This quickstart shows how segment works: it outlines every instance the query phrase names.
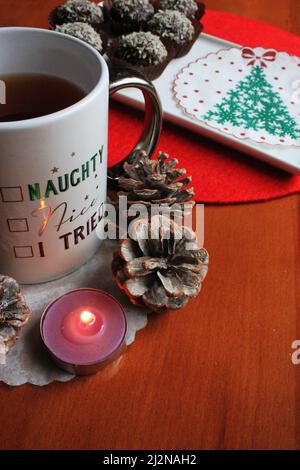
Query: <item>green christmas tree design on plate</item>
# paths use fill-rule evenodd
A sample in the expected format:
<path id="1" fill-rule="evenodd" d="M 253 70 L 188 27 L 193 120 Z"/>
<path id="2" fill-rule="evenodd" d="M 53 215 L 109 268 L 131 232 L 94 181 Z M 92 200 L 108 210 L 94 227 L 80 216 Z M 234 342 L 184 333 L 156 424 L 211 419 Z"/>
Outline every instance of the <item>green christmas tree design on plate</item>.
<path id="1" fill-rule="evenodd" d="M 256 65 L 252 69 L 250 74 L 243 80 L 238 83 L 234 89 L 230 90 L 224 98 L 221 103 L 215 105 L 213 110 L 209 110 L 202 118 L 206 121 L 211 121 L 225 125 L 230 123 L 232 126 L 257 131 L 262 130 L 274 136 L 281 137 L 288 137 L 294 140 L 300 138 L 300 130 L 294 118 L 290 115 L 287 107 L 281 98 L 278 92 L 274 91 L 272 87 L 268 82 L 263 69 L 260 65 Z"/>

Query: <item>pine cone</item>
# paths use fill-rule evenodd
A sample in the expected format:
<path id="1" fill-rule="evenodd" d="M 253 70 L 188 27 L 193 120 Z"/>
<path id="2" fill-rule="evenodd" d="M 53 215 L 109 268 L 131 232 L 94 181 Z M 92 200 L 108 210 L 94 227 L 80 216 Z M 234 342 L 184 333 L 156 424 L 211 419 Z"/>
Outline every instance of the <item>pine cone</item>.
<path id="1" fill-rule="evenodd" d="M 22 326 L 26 324 L 30 315 L 30 311 L 21 292 L 18 283 L 13 279 L 7 276 L 0 275 L 0 341 L 3 345 L 4 343 L 5 353 L 14 345 L 18 337 L 19 332 Z"/>
<path id="2" fill-rule="evenodd" d="M 195 194 L 192 187 L 186 187 L 191 183 L 192 177 L 181 177 L 186 174 L 186 170 L 175 168 L 178 163 L 177 159 L 170 159 L 168 154 L 160 152 L 157 159 L 152 159 L 147 155 L 145 151 L 141 151 L 133 161 L 132 163 L 125 162 L 123 166 L 124 175 L 121 176 L 118 181 L 118 187 L 124 191 L 118 191 L 117 196 L 126 196 L 128 200 L 128 205 L 142 203 L 148 207 L 152 204 L 164 204 L 168 205 L 185 203 L 193 198 Z"/>
<path id="3" fill-rule="evenodd" d="M 160 310 L 165 308 L 178 309 L 182 307 L 193 297 L 197 296 L 201 289 L 201 285 L 207 273 L 209 259 L 207 251 L 203 248 L 199 249 L 197 245 L 195 233 L 186 227 L 181 227 L 169 218 L 162 215 L 152 216 L 150 224 L 147 220 L 137 220 L 133 225 L 132 238 L 121 241 L 119 252 L 115 253 L 112 266 L 113 272 L 117 283 L 125 292 L 133 303 L 147 306 L 154 310 Z M 158 234 L 154 238 L 153 234 Z"/>

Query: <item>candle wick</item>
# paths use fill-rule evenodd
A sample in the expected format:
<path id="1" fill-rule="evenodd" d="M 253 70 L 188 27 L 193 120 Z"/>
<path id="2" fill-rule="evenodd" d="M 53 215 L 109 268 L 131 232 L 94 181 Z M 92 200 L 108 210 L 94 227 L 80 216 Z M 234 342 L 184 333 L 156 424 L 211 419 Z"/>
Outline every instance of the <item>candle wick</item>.
<path id="1" fill-rule="evenodd" d="M 80 319 L 81 317 L 81 322 L 86 326 L 90 326 L 94 324 L 96 320 L 96 319 L 95 315 L 88 311 L 83 311 L 81 314 Z"/>

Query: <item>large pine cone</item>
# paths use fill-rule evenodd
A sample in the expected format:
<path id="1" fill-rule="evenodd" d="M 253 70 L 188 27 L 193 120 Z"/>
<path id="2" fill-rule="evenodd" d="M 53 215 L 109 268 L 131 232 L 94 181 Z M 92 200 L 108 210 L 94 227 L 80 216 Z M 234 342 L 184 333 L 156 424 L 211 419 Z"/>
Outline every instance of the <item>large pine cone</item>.
<path id="1" fill-rule="evenodd" d="M 7 276 L 0 275 L 0 341 L 5 349 L 4 353 L 7 353 L 10 348 L 14 345 L 18 337 L 19 332 L 22 326 L 24 326 L 28 320 L 30 315 L 30 310 L 26 304 L 17 282 L 13 279 Z"/>
<path id="2" fill-rule="evenodd" d="M 141 203 L 149 207 L 152 204 L 166 204 L 168 205 L 185 203 L 193 198 L 195 194 L 193 188 L 187 186 L 191 183 L 192 177 L 181 177 L 187 173 L 185 169 L 176 168 L 178 161 L 177 159 L 169 159 L 169 154 L 160 152 L 157 159 L 152 159 L 147 155 L 145 151 L 141 151 L 132 163 L 125 162 L 123 168 L 124 174 L 118 179 L 118 188 L 123 189 L 117 193 L 117 196 L 126 196 L 128 200 L 128 205 Z"/>
<path id="3" fill-rule="evenodd" d="M 160 310 L 165 308 L 176 309 L 183 307 L 189 299 L 198 295 L 201 289 L 201 285 L 208 271 L 209 256 L 204 248 L 198 249 L 195 233 L 186 227 L 180 227 L 173 221 L 162 215 L 152 216 L 150 224 L 147 220 L 138 220 L 133 223 L 132 238 L 121 241 L 119 252 L 115 253 L 112 267 L 115 278 L 120 288 L 124 290 L 133 303 L 147 306 L 154 310 Z M 151 233 L 156 233 L 158 237 L 151 237 Z"/>

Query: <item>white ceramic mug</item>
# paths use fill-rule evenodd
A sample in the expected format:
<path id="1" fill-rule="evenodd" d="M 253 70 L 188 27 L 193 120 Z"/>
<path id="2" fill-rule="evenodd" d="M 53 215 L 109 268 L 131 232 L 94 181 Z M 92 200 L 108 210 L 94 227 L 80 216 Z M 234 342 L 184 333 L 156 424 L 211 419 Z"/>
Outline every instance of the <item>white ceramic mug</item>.
<path id="1" fill-rule="evenodd" d="M 66 35 L 46 30 L 30 28 L 0 28 L 1 53 L 0 58 L 0 75 L 29 73 L 53 75 L 67 80 L 79 86 L 86 94 L 84 98 L 70 107 L 49 115 L 27 120 L 12 122 L 0 122 L 0 210 L 1 220 L 0 243 L 0 273 L 12 276 L 22 283 L 37 283 L 57 278 L 74 270 L 93 256 L 100 244 L 95 228 L 103 215 L 103 206 L 106 200 L 107 180 L 108 103 L 110 94 L 124 87 L 138 87 L 144 92 L 146 106 L 145 128 L 140 140 L 128 158 L 143 148 L 151 154 L 154 150 L 160 133 L 162 116 L 159 102 L 154 87 L 146 80 L 127 71 L 112 71 L 110 84 L 108 67 L 104 59 L 91 47 L 81 41 Z M 120 164 L 110 169 L 110 178 L 117 178 Z"/>

